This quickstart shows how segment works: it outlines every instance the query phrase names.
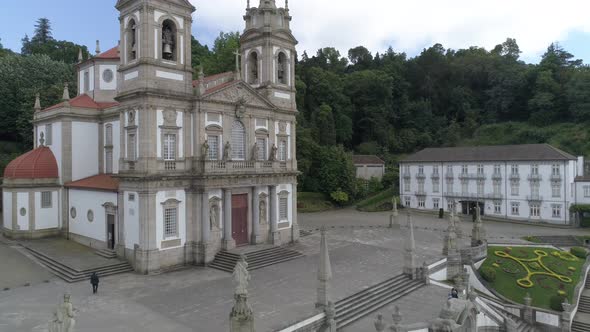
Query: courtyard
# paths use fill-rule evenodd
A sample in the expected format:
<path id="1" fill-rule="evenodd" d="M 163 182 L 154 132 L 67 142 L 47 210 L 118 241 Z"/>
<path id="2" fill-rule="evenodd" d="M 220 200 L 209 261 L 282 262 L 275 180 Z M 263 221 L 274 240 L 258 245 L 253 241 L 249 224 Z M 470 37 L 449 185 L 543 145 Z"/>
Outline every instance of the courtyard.
<path id="1" fill-rule="evenodd" d="M 98 295 L 92 295 L 89 282 L 68 284 L 50 275 L 26 257 L 13 245 L 0 244 L 1 261 L 4 265 L 0 273 L 0 285 L 10 285 L 10 290 L 0 291 L 0 331 L 45 331 L 54 309 L 65 292 L 71 293 L 74 306 L 77 310 L 77 329 L 83 331 L 228 331 L 228 316 L 233 304 L 233 288 L 231 274 L 209 268 L 191 267 L 174 272 L 147 276 L 130 273 L 101 278 Z M 257 331 L 274 331 L 312 315 L 314 310 L 320 234 L 316 229 L 323 225 L 328 228 L 328 239 L 333 275 L 331 296 L 333 300 L 338 300 L 379 282 L 400 274 L 402 270 L 404 230 L 386 228 L 390 213 L 362 213 L 351 210 L 338 210 L 323 213 L 301 214 L 298 219 L 302 230 L 312 230 L 310 235 L 302 237 L 294 249 L 304 253 L 305 257 L 253 271 L 249 289 L 249 300 L 254 312 Z M 399 306 L 406 323 L 437 315 L 446 299 L 447 290 L 436 286 L 423 288 L 379 311 L 389 318 L 395 305 Z M 440 259 L 446 222 L 429 215 L 415 214 L 414 218 L 418 261 L 431 263 Z M 522 243 L 521 237 L 529 235 L 580 235 L 580 229 L 561 229 L 495 222 L 485 222 L 489 240 L 495 243 Z M 373 322 L 376 313 L 347 327 L 343 331 L 374 331 Z M 461 226 L 466 237 L 471 233 L 471 222 L 463 221 Z M 402 211 L 399 222 L 404 226 L 406 217 Z"/>

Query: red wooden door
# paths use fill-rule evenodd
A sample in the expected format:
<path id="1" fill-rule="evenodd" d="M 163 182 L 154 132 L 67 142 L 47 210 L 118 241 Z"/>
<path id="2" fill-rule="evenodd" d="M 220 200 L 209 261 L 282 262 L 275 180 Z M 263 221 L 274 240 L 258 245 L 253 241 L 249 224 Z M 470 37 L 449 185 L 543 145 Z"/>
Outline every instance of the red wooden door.
<path id="1" fill-rule="evenodd" d="M 248 238 L 248 194 L 242 194 L 240 195 L 232 195 L 232 236 L 235 241 L 236 245 L 244 245 L 249 243 Z"/>

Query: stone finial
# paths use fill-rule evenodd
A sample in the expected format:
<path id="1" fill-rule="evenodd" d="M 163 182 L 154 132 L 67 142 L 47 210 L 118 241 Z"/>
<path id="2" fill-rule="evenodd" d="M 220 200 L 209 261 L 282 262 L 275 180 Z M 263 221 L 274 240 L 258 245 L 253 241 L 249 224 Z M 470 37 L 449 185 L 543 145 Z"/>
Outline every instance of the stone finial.
<path id="1" fill-rule="evenodd" d="M 96 40 L 96 47 L 95 51 L 96 55 L 99 55 L 101 53 L 100 46 L 100 41 L 98 40 Z"/>
<path id="2" fill-rule="evenodd" d="M 526 293 L 526 294 L 524 298 L 524 302 L 525 306 L 531 306 L 532 302 L 532 299 L 529 293 Z"/>
<path id="3" fill-rule="evenodd" d="M 289 10 L 289 0 L 285 0 L 285 10 Z"/>
<path id="4" fill-rule="evenodd" d="M 63 93 L 62 98 L 63 101 L 68 102 L 70 100 L 69 87 L 68 87 L 69 85 L 66 81 L 64 84 L 64 89 Z"/>
<path id="5" fill-rule="evenodd" d="M 412 219 L 410 214 L 408 211 L 407 218 L 408 232 L 406 235 L 404 253 L 404 263 L 403 272 L 412 279 L 416 279 L 417 275 L 417 270 L 415 248 L 414 228 Z"/>
<path id="6" fill-rule="evenodd" d="M 39 144 L 40 146 L 44 146 L 45 141 L 44 134 L 42 131 L 40 134 Z"/>
<path id="7" fill-rule="evenodd" d="M 247 8 L 245 9 L 249 10 L 250 8 L 250 0 L 247 0 Z"/>
<path id="8" fill-rule="evenodd" d="M 79 48 L 78 59 L 78 63 L 84 62 L 83 61 L 83 53 L 81 48 Z"/>
<path id="9" fill-rule="evenodd" d="M 39 112 L 41 109 L 40 98 L 40 94 L 38 93 L 36 93 L 34 106 L 34 110 L 37 112 Z"/>
<path id="10" fill-rule="evenodd" d="M 383 319 L 383 315 L 379 314 L 378 313 L 377 318 L 374 323 L 375 328 L 377 332 L 381 332 L 385 330 L 386 326 L 386 324 L 384 320 Z"/>
<path id="11" fill-rule="evenodd" d="M 399 307 L 397 306 L 395 306 L 394 309 L 394 311 L 392 315 L 393 321 L 395 326 L 401 325 L 400 324 L 402 320 L 402 317 L 400 313 Z"/>
<path id="12" fill-rule="evenodd" d="M 394 196 L 392 199 L 392 208 L 393 214 L 394 216 L 398 216 L 397 202 L 397 198 Z"/>
<path id="13" fill-rule="evenodd" d="M 330 301 L 329 290 L 329 284 L 332 277 L 331 264 L 330 262 L 328 246 L 326 236 L 326 231 L 325 227 L 322 227 L 321 232 L 320 253 L 320 257 L 318 271 L 318 279 L 317 296 L 316 307 L 321 308 L 326 308 L 326 307 Z"/>

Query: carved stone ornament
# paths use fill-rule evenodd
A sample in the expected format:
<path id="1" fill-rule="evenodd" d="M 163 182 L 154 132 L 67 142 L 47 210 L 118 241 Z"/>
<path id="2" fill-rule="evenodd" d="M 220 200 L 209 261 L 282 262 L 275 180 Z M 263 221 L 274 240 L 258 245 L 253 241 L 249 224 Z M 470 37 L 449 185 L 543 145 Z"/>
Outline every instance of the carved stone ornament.
<path id="1" fill-rule="evenodd" d="M 177 113 L 176 111 L 171 109 L 168 109 L 163 112 L 164 124 L 164 126 L 169 127 L 175 127 L 177 126 L 176 122 L 177 118 Z"/>
<path id="2" fill-rule="evenodd" d="M 246 108 L 243 102 L 243 100 L 239 100 L 237 104 L 236 103 L 236 108 L 235 112 L 236 118 L 240 119 L 244 116 L 246 112 Z"/>
<path id="3" fill-rule="evenodd" d="M 135 115 L 136 115 L 134 110 L 130 110 L 128 113 L 128 125 L 130 126 L 135 125 Z"/>
<path id="4" fill-rule="evenodd" d="M 282 121 L 280 122 L 279 123 L 279 132 L 283 134 L 286 134 L 287 127 L 287 123 Z"/>

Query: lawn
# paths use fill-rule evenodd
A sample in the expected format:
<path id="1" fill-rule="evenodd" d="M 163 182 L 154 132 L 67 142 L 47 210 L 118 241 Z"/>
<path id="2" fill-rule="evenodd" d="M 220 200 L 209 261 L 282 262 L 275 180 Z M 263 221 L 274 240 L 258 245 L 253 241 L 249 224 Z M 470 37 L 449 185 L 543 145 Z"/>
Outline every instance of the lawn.
<path id="1" fill-rule="evenodd" d="M 394 194 L 394 190 L 390 188 L 384 191 L 380 192 L 361 201 L 356 204 L 357 210 L 365 212 L 379 212 L 392 210 L 392 198 Z M 399 205 L 399 198 L 398 203 Z"/>
<path id="2" fill-rule="evenodd" d="M 319 212 L 324 211 L 330 210 L 335 208 L 334 204 L 322 193 L 302 192 L 298 192 L 298 200 L 297 204 L 298 212 L 303 213 Z"/>
<path id="3" fill-rule="evenodd" d="M 553 295 L 557 295 L 559 291 L 564 292 L 571 304 L 574 289 L 579 281 L 584 260 L 576 257 L 566 252 L 548 248 L 536 247 L 489 247 L 487 259 L 480 268 L 491 267 L 496 271 L 496 279 L 488 285 L 505 297 L 523 305 L 525 296 L 528 292 L 532 299 L 532 305 L 539 308 L 550 309 L 550 299 Z"/>

